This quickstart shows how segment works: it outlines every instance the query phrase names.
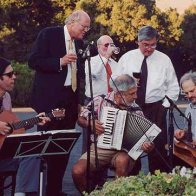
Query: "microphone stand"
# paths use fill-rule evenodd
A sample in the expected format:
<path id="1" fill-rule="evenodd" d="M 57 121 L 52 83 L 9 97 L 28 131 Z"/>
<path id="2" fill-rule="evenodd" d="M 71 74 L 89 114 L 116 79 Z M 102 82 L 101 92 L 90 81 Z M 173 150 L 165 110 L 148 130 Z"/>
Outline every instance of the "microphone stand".
<path id="1" fill-rule="evenodd" d="M 191 128 L 192 126 L 191 113 L 189 113 L 188 121 L 188 125 L 187 136 L 187 140 L 188 142 L 192 142 L 193 141 L 192 138 L 192 133 Z"/>
<path id="2" fill-rule="evenodd" d="M 86 176 L 87 188 L 86 186 L 87 193 L 90 193 L 90 181 L 89 183 L 90 175 L 90 146 L 91 144 L 90 139 L 91 131 L 93 134 L 94 138 L 95 156 L 95 164 L 97 169 L 98 167 L 98 163 L 97 146 L 97 136 L 95 130 L 95 119 L 94 106 L 93 95 L 92 78 L 91 69 L 90 56 L 91 58 L 90 51 L 90 44 L 89 44 L 83 54 L 83 57 L 86 57 L 88 62 L 89 78 L 90 90 L 91 106 L 90 111 L 88 115 L 88 119 L 87 138 L 87 172 Z M 92 116 L 92 119 L 93 125 L 91 129 L 91 118 Z"/>
<path id="3" fill-rule="evenodd" d="M 174 116 L 173 112 L 174 106 L 172 105 L 170 105 L 169 110 L 169 119 L 168 134 L 168 146 L 169 156 L 169 160 L 171 168 L 173 168 L 173 144 L 174 132 L 174 128 L 173 124 Z"/>
<path id="4" fill-rule="evenodd" d="M 173 146 L 174 132 L 174 128 L 173 124 L 174 118 L 173 110 L 174 108 L 179 112 L 180 116 L 184 117 L 188 122 L 189 124 L 190 122 L 190 121 L 184 114 L 171 99 L 166 95 L 165 97 L 166 97 L 170 104 L 169 111 L 169 120 L 168 135 L 168 144 L 169 154 L 169 158 L 170 164 L 172 167 L 173 169 Z"/>

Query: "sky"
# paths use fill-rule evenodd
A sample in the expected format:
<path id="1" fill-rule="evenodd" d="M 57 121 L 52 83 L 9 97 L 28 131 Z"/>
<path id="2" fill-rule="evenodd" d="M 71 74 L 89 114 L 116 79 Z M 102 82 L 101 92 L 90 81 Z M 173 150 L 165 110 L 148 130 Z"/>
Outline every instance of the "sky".
<path id="1" fill-rule="evenodd" d="M 179 13 L 182 14 L 186 8 L 187 9 L 190 5 L 195 4 L 196 6 L 196 0 L 156 0 L 156 4 L 158 8 L 159 7 L 160 9 L 164 11 L 165 10 L 169 8 L 169 7 L 176 8 Z"/>

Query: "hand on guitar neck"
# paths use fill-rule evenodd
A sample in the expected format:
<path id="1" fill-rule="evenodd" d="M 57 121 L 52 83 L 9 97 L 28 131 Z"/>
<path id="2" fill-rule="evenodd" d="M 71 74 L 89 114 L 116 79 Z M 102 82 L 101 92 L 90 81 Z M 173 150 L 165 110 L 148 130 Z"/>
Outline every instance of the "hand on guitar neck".
<path id="1" fill-rule="evenodd" d="M 38 119 L 39 117 L 40 122 L 37 124 L 43 126 L 45 124 L 48 122 L 49 122 L 52 120 L 47 116 L 46 115 L 44 112 L 37 115 Z"/>

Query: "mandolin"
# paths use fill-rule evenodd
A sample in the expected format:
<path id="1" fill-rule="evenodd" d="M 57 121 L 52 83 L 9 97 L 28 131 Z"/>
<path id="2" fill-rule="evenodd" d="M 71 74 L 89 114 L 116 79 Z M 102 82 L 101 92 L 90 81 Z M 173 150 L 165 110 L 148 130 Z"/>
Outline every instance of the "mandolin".
<path id="1" fill-rule="evenodd" d="M 25 129 L 27 129 L 41 122 L 41 119 L 38 117 L 39 116 L 28 119 L 20 121 L 16 115 L 13 112 L 9 111 L 2 111 L 4 112 L 0 113 L 0 121 L 7 122 L 11 129 L 10 133 L 15 134 L 20 134 L 25 132 Z M 45 114 L 45 116 L 50 118 L 51 119 L 62 119 L 65 115 L 65 109 L 54 109 L 49 113 Z M 6 135 L 0 135 L 0 149 L 6 137 Z"/>

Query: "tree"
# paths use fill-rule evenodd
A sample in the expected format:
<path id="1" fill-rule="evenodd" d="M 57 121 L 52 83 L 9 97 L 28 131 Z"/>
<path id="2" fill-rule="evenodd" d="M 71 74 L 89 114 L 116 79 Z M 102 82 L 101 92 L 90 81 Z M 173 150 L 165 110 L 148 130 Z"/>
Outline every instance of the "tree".
<path id="1" fill-rule="evenodd" d="M 193 5 L 185 11 L 183 23 L 182 21 L 182 28 L 184 32 L 181 41 L 182 51 L 183 53 L 184 61 L 188 69 L 196 69 L 196 5 Z"/>
<path id="2" fill-rule="evenodd" d="M 37 35 L 41 28 L 48 26 L 53 23 L 53 19 L 55 12 L 55 10 L 50 0 L 44 0 L 40 1 L 36 0 L 9 0 L 5 1 L 1 0 L 0 3 L 1 8 L 0 11 L 4 20 L 1 20 L 1 30 L 0 34 L 1 38 L 0 43 L 1 41 L 0 51 L 1 49 L 1 55 L 5 56 L 5 57 L 19 61 L 26 61 L 28 52 L 31 47 L 33 41 Z"/>

